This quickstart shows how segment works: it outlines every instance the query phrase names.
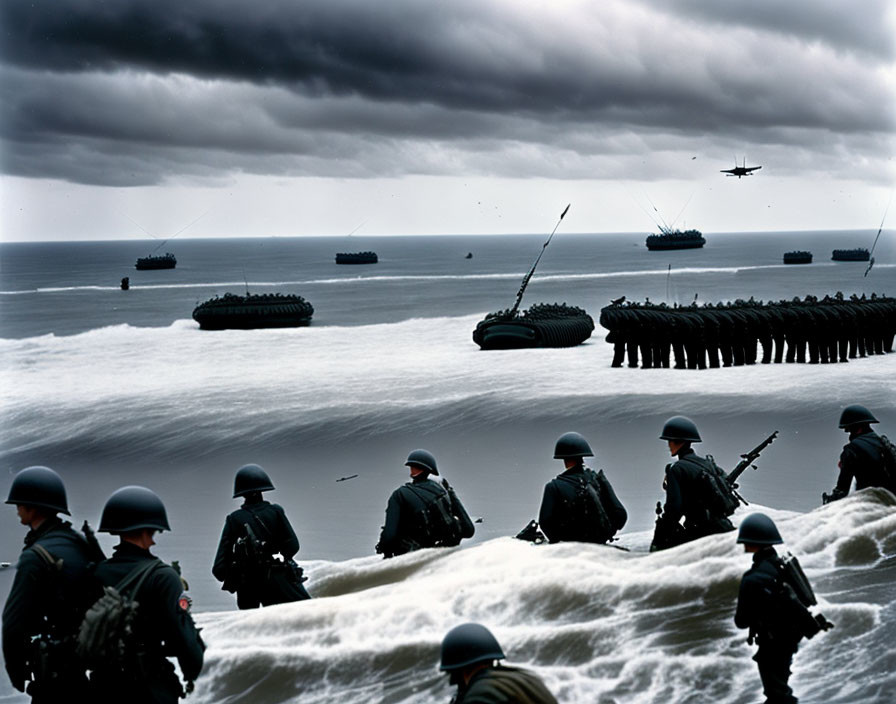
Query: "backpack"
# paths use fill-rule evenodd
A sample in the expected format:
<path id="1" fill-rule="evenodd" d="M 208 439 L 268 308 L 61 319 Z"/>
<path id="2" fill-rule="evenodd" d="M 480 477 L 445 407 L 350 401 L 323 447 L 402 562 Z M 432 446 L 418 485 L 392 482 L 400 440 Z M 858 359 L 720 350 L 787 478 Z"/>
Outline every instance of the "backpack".
<path id="1" fill-rule="evenodd" d="M 239 575 L 244 578 L 259 569 L 269 566 L 273 561 L 271 556 L 265 548 L 265 542 L 259 539 L 248 522 L 243 524 L 246 533 L 234 542 L 232 550 L 231 569 L 232 573 Z"/>
<path id="2" fill-rule="evenodd" d="M 869 447 L 868 444 L 863 445 L 871 455 L 880 461 L 881 475 L 882 485 L 889 490 L 896 493 L 896 445 L 885 435 L 877 435 L 880 441 L 881 445 L 879 456 L 875 448 Z M 859 436 L 860 439 L 865 436 Z"/>
<path id="3" fill-rule="evenodd" d="M 416 514 L 417 530 L 415 537 L 422 547 L 449 547 L 459 545 L 462 537 L 462 530 L 459 519 L 454 515 L 453 504 L 450 496 L 447 491 L 432 492 L 422 488 L 411 486 L 411 491 L 425 504 Z"/>
<path id="4" fill-rule="evenodd" d="M 769 598 L 767 625 L 777 633 L 783 632 L 801 638 L 810 639 L 822 630 L 827 630 L 834 626 L 822 615 L 813 615 L 808 608 L 818 604 L 811 586 L 796 557 L 789 553 L 768 562 L 774 571 L 774 585 L 766 591 Z"/>
<path id="5" fill-rule="evenodd" d="M 567 528 L 578 534 L 578 538 L 584 542 L 604 543 L 612 538 L 615 530 L 603 503 L 603 492 L 602 485 L 606 480 L 601 469 L 598 474 L 585 467 L 582 477 L 570 475 L 560 475 L 559 479 L 575 486 L 575 494 L 572 500 L 567 500 L 569 510 Z"/>
<path id="6" fill-rule="evenodd" d="M 114 669 L 123 671 L 130 668 L 136 661 L 137 635 L 134 630 L 139 604 L 136 598 L 142 585 L 151 572 L 165 564 L 157 558 L 136 567 L 115 586 L 105 586 L 103 595 L 89 608 L 82 621 L 77 635 L 76 652 L 87 669 Z"/>
<path id="7" fill-rule="evenodd" d="M 725 473 L 715 462 L 711 455 L 706 455 L 707 465 L 691 460 L 692 464 L 700 466 L 699 482 L 701 494 L 701 504 L 705 507 L 711 518 L 727 517 L 732 515 L 739 506 L 739 500 L 735 495 Z"/>

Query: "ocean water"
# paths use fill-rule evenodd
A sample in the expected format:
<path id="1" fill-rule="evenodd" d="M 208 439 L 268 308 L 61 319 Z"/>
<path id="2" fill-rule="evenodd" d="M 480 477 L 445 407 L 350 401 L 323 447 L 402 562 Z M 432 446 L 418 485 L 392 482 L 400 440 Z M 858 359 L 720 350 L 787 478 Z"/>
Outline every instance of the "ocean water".
<path id="1" fill-rule="evenodd" d="M 873 409 L 884 433 L 896 434 L 896 354 L 831 365 L 762 365 L 711 370 L 610 369 L 612 350 L 599 326 L 588 343 L 572 349 L 481 352 L 470 339 L 484 313 L 509 306 L 546 236 L 175 240 L 165 247 L 179 258 L 176 270 L 137 272 L 132 263 L 155 247 L 149 242 L 0 244 L 0 492 L 6 492 L 14 472 L 33 463 L 50 465 L 65 478 L 74 517 L 97 524 L 104 500 L 119 486 L 139 482 L 164 498 L 173 530 L 158 537 L 158 555 L 181 561 L 209 647 L 206 669 L 191 700 L 198 702 L 432 702 L 448 700 L 451 691 L 436 670 L 438 643 L 448 627 L 476 619 L 495 629 L 512 662 L 536 668 L 565 702 L 753 702 L 762 698 L 751 652 L 731 623 L 738 579 L 750 562 L 729 536 L 716 536 L 661 554 L 646 554 L 668 453 L 658 437 L 664 418 L 681 412 L 694 418 L 705 441 L 700 447 L 726 468 L 775 429 L 781 434 L 742 481 L 742 492 L 751 503 L 772 515 L 813 579 L 825 613 L 838 627 L 806 644 L 795 661 L 793 683 L 803 702 L 886 702 L 896 683 L 896 658 L 890 642 L 896 623 L 896 502 L 885 492 L 866 492 L 820 509 L 820 494 L 833 486 L 843 434 L 835 428 L 841 407 L 858 401 Z M 702 251 L 647 252 L 642 234 L 554 236 L 522 303 L 567 301 L 597 316 L 611 298 L 676 302 L 790 298 L 809 294 L 896 293 L 896 236 L 881 234 L 873 271 L 864 278 L 865 264 L 830 262 L 831 249 L 871 245 L 875 231 L 710 234 Z M 264 465 L 278 489 L 268 497 L 283 505 L 296 529 L 313 601 L 242 614 L 209 573 L 224 516 L 238 504 L 230 498 L 234 471 L 247 461 Z M 569 429 L 585 434 L 630 516 L 619 542 L 631 552 L 584 545 L 531 546 L 509 538 L 537 514 L 543 484 L 562 469 L 552 455 L 555 438 Z M 388 494 L 407 478 L 403 460 L 415 446 L 430 449 L 477 523 L 477 536 L 459 549 L 426 551 L 385 562 L 373 554 Z M 201 332 L 189 315 L 198 301 L 248 290 L 299 293 L 316 307 L 311 327 L 287 330 Z M 10 508 L 7 530 L 0 533 L 0 560 L 15 562 L 24 532 Z M 336 251 L 377 250 L 380 264 L 337 267 Z M 796 248 L 815 252 L 812 266 L 783 266 L 780 255 Z M 0 595 L 5 596 L 15 568 L 0 570 Z M 22 701 L 2 682 L 0 701 Z M 117 286 L 128 275 L 131 291 Z"/>

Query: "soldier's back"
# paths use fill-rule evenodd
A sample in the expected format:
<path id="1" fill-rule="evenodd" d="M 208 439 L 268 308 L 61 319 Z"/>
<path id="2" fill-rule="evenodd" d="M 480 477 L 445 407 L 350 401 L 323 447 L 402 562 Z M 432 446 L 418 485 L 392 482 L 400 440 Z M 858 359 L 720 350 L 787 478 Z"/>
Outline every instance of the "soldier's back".
<path id="1" fill-rule="evenodd" d="M 488 668 L 475 675 L 464 695 L 457 700 L 457 704 L 557 704 L 557 700 L 535 674 L 525 669 L 499 666 L 492 668 Z"/>
<path id="2" fill-rule="evenodd" d="M 96 579 L 100 585 L 114 587 L 135 571 L 153 561 L 158 562 L 158 566 L 150 570 L 136 594 L 128 594 L 139 604 L 134 626 L 134 644 L 139 646 L 140 653 L 139 662 L 131 663 L 126 671 L 99 668 L 90 675 L 94 702 L 100 704 L 127 701 L 131 704 L 175 704 L 183 693 L 181 683 L 166 656 L 173 656 L 177 658 L 184 676 L 189 682 L 198 677 L 202 667 L 204 646 L 188 610 L 189 606 L 180 577 L 172 567 L 161 562 L 146 550 L 125 543 L 117 547 L 114 556 L 96 567 Z"/>

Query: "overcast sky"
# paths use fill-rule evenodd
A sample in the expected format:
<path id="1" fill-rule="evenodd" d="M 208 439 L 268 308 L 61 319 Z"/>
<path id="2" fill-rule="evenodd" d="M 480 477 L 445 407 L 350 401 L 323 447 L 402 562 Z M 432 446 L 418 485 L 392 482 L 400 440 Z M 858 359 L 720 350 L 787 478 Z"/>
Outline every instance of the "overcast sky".
<path id="1" fill-rule="evenodd" d="M 551 0 L 541 1 L 295 0 L 4 0 L 0 5 L 0 142 L 3 239 L 104 239 L 170 235 L 203 215 L 182 237 L 443 233 L 520 233 L 549 231 L 566 203 L 573 203 L 563 227 L 570 232 L 651 231 L 657 218 L 708 231 L 877 228 L 896 186 L 896 3 L 885 0 Z M 747 179 L 725 177 L 735 158 L 763 168 Z"/>

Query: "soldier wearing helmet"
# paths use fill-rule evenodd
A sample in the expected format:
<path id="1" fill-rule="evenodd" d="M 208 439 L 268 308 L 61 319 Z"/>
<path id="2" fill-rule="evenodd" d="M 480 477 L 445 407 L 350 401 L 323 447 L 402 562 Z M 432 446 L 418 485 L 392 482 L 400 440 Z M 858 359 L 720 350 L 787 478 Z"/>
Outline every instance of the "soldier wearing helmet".
<path id="1" fill-rule="evenodd" d="M 450 630 L 442 640 L 440 669 L 449 675 L 451 684 L 457 686 L 457 694 L 452 704 L 499 704 L 511 702 L 530 704 L 556 704 L 557 700 L 548 690 L 540 678 L 528 670 L 497 665 L 496 661 L 506 658 L 496 638 L 487 628 L 477 623 L 464 623 Z"/>
<path id="2" fill-rule="evenodd" d="M 575 432 L 567 432 L 556 441 L 554 458 L 563 461 L 565 469 L 562 473 L 546 484 L 539 514 L 539 525 L 551 542 L 570 541 L 605 543 L 612 539 L 613 535 L 626 524 L 627 513 L 601 469 L 596 472 L 584 466 L 584 457 L 594 457 L 591 447 L 583 436 Z"/>
<path id="3" fill-rule="evenodd" d="M 238 609 L 250 609 L 275 604 L 292 602 L 311 598 L 303 586 L 302 571 L 293 560 L 301 545 L 282 507 L 264 500 L 262 494 L 275 488 L 263 468 L 255 464 L 241 466 L 235 475 L 233 498 L 244 498 L 242 506 L 227 516 L 212 569 L 213 575 L 223 583 L 222 589 L 236 593 Z"/>
<path id="4" fill-rule="evenodd" d="M 784 542 L 773 520 L 763 513 L 753 513 L 744 518 L 740 525 L 737 542 L 744 545 L 744 551 L 753 555 L 753 565 L 742 577 L 734 621 L 738 628 L 749 629 L 748 643 L 756 642 L 759 647 L 754 659 L 757 663 L 767 704 L 794 704 L 798 701 L 788 684 L 791 662 L 802 637 L 812 637 L 821 630 L 833 627 L 822 615 L 812 616 L 807 607 L 816 603 L 811 587 L 796 558 L 789 556 L 786 561 L 778 556 L 774 546 Z"/>
<path id="5" fill-rule="evenodd" d="M 90 566 L 104 557 L 98 547 L 90 544 L 65 521 L 58 518 L 58 513 L 69 514 L 65 488 L 60 476 L 49 467 L 33 466 L 20 471 L 14 477 L 6 503 L 15 505 L 21 523 L 29 528 L 2 616 L 2 644 L 6 669 L 12 684 L 18 691 L 27 691 L 35 702 L 87 701 L 87 676 L 75 656 L 72 639 L 91 600 Z"/>
<path id="6" fill-rule="evenodd" d="M 409 454 L 405 463 L 409 470 L 411 480 L 394 491 L 388 501 L 385 520 L 375 551 L 387 558 L 427 547 L 449 547 L 458 545 L 461 539 L 473 537 L 475 526 L 453 489 L 444 478 L 440 484 L 430 479 L 430 475 L 439 475 L 435 457 L 426 449 L 416 449 Z"/>
<path id="7" fill-rule="evenodd" d="M 735 530 L 726 515 L 716 514 L 707 507 L 707 485 L 703 475 L 709 472 L 718 473 L 718 469 L 709 458 L 698 456 L 691 447 L 692 443 L 702 441 L 696 426 L 692 420 L 684 416 L 673 416 L 666 421 L 660 439 L 667 441 L 670 454 L 677 458 L 675 462 L 666 465 L 663 485 L 666 492 L 666 500 L 658 519 L 651 550 L 667 548 L 709 535 Z M 684 517 L 684 527 L 680 522 Z"/>
<path id="8" fill-rule="evenodd" d="M 168 657 L 176 657 L 184 678 L 191 684 L 201 672 L 205 647 L 189 612 L 191 601 L 184 591 L 184 583 L 177 571 L 151 554 L 149 548 L 155 544 L 154 535 L 170 529 L 165 506 L 157 494 L 143 486 L 125 486 L 114 492 L 107 501 L 102 512 L 99 530 L 120 537 L 113 556 L 96 566 L 95 577 L 99 585 L 97 597 L 102 596 L 104 587 L 115 587 L 129 578 L 136 582 L 135 592 L 128 595 L 139 604 L 132 628 L 135 645 L 139 645 L 139 657 L 123 669 L 113 664 L 106 668 L 99 666 L 90 673 L 91 697 L 85 701 L 110 704 L 126 701 L 136 704 L 175 704 L 185 691 Z"/>
<path id="9" fill-rule="evenodd" d="M 848 495 L 854 478 L 857 490 L 872 487 L 884 487 L 896 493 L 896 479 L 887 472 L 887 456 L 894 451 L 889 441 L 875 433 L 870 425 L 879 422 L 865 406 L 854 404 L 845 408 L 841 414 L 839 425 L 849 436 L 849 442 L 843 447 L 838 464 L 840 470 L 836 485 L 830 494 L 822 494 L 823 504 L 843 498 Z M 896 457 L 892 457 L 891 461 L 896 462 Z"/>

